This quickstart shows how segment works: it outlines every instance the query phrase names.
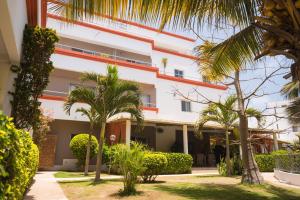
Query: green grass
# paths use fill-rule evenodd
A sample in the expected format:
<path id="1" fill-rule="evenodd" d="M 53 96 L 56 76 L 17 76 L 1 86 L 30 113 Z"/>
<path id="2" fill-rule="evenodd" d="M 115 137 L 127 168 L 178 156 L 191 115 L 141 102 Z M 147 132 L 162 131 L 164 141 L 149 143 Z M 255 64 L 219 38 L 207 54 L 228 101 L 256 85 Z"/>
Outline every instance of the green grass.
<path id="1" fill-rule="evenodd" d="M 59 171 L 55 173 L 54 176 L 56 178 L 71 178 L 86 177 L 93 177 L 95 176 L 95 172 L 89 172 L 89 175 L 88 176 L 84 176 L 84 173 L 82 172 L 71 172 L 63 171 Z"/>
<path id="2" fill-rule="evenodd" d="M 162 177 L 158 182 L 150 184 L 138 184 L 137 189 L 138 193 L 134 196 L 124 197 L 120 196 L 120 192 L 123 186 L 122 182 L 119 180 L 108 181 L 108 180 L 98 183 L 94 183 L 90 181 L 72 182 L 64 182 L 60 183 L 61 187 L 63 188 L 64 192 L 70 200 L 75 199 L 83 199 L 87 200 L 102 199 L 114 199 L 123 198 L 131 200 L 139 199 L 140 200 L 156 199 L 173 200 L 185 199 L 214 200 L 288 200 L 300 200 L 300 190 L 277 187 L 268 184 L 262 185 L 244 185 L 239 183 L 239 177 L 230 178 L 224 177 L 217 177 L 213 176 L 207 177 L 199 177 L 197 178 L 184 176 L 186 177 L 174 178 L 170 178 Z"/>

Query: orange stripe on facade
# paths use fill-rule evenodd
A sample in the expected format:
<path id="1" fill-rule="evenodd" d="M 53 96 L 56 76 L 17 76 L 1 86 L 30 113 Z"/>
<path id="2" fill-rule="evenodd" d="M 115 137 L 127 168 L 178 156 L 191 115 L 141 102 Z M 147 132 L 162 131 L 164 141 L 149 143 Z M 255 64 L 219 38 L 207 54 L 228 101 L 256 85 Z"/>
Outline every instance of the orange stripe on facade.
<path id="1" fill-rule="evenodd" d="M 177 56 L 184 57 L 190 59 L 195 60 L 198 58 L 194 56 L 181 53 L 166 49 L 160 48 L 161 47 L 156 47 L 153 40 L 141 37 L 126 33 L 110 29 L 87 23 L 78 21 L 75 21 L 71 23 L 73 23 L 77 25 L 86 27 L 101 31 L 110 33 L 124 37 L 148 43 L 150 43 L 153 50 L 162 52 L 175 55 Z M 47 17 L 57 20 L 63 21 L 67 22 L 67 19 L 60 16 L 55 15 L 51 14 L 47 14 Z"/>
<path id="2" fill-rule="evenodd" d="M 122 19 L 118 18 L 114 18 L 110 16 L 104 15 L 100 15 L 99 13 L 95 15 L 97 15 L 101 17 L 110 19 L 116 21 L 126 24 L 127 24 L 141 28 L 152 31 L 163 34 L 167 35 L 181 39 L 186 40 L 191 42 L 195 42 L 196 40 L 192 38 L 191 38 L 176 34 L 165 31 L 164 31 L 151 27 L 141 24 L 135 22 L 129 21 Z M 65 3 L 59 2 L 55 0 L 47 0 L 48 2 L 61 5 L 66 5 Z"/>
<path id="3" fill-rule="evenodd" d="M 173 81 L 194 85 L 205 87 L 222 90 L 225 90 L 229 87 L 225 86 L 207 83 L 199 81 L 191 80 L 172 76 L 159 73 L 159 69 L 155 67 L 151 67 L 138 64 L 131 63 L 124 61 L 120 61 L 108 58 L 98 56 L 90 55 L 78 52 L 76 52 L 69 50 L 59 48 L 55 48 L 55 53 L 79 58 L 102 62 L 110 64 L 120 65 L 121 66 L 140 70 L 157 73 L 156 74 L 157 78 Z"/>

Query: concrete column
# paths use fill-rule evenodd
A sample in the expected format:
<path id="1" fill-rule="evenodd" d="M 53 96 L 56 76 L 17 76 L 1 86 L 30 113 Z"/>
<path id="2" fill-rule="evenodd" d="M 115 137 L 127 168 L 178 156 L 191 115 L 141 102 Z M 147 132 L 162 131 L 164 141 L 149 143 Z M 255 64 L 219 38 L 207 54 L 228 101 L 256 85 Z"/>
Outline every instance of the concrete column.
<path id="1" fill-rule="evenodd" d="M 188 134 L 187 125 L 183 125 L 183 145 L 184 153 L 187 154 L 188 154 Z"/>
<path id="2" fill-rule="evenodd" d="M 279 150 L 278 142 L 277 137 L 277 133 L 275 132 L 273 132 L 273 140 L 274 144 L 273 149 L 275 151 Z"/>
<path id="3" fill-rule="evenodd" d="M 126 145 L 130 146 L 131 131 L 131 121 L 130 120 L 126 120 Z"/>

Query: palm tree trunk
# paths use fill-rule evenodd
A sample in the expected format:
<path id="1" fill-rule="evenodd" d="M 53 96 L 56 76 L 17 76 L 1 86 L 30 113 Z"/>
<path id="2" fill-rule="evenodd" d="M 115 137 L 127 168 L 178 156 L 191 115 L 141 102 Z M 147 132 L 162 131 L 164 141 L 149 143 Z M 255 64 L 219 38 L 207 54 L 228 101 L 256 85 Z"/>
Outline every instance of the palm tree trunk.
<path id="1" fill-rule="evenodd" d="M 89 167 L 90 155 L 91 140 L 92 136 L 93 126 L 92 124 L 90 127 L 89 137 L 87 147 L 86 158 L 85 163 L 85 167 L 84 176 L 88 176 Z"/>
<path id="2" fill-rule="evenodd" d="M 231 176 L 232 174 L 231 164 L 230 159 L 230 153 L 229 138 L 229 132 L 227 128 L 226 130 L 226 134 L 225 132 L 226 136 L 226 159 L 225 157 L 226 162 L 227 172 L 227 176 Z"/>
<path id="3" fill-rule="evenodd" d="M 96 169 L 95 182 L 100 180 L 101 169 L 102 165 L 102 155 L 104 139 L 105 134 L 106 122 L 102 122 L 101 126 L 101 130 L 99 138 L 99 148 L 98 152 L 97 157 Z"/>
<path id="4" fill-rule="evenodd" d="M 236 71 L 235 74 L 235 78 L 234 83 L 236 91 L 238 104 L 239 126 L 240 139 L 242 150 L 242 160 L 244 171 L 243 169 L 242 183 L 251 183 L 251 184 L 255 183 L 259 184 L 263 182 L 263 179 L 261 173 L 260 173 L 256 162 L 255 162 L 249 137 L 248 123 L 248 119 L 245 113 L 245 104 L 242 91 L 241 89 L 239 75 L 240 71 Z"/>

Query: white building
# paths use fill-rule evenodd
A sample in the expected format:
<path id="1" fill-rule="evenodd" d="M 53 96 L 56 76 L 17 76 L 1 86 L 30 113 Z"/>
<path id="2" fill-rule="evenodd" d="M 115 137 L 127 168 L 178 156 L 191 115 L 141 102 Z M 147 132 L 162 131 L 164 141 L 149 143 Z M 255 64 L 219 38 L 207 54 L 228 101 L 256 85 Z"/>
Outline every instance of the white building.
<path id="1" fill-rule="evenodd" d="M 47 7 L 51 7 L 50 3 L 46 4 L 41 3 L 41 25 L 50 28 L 55 29 L 60 39 L 52 59 L 55 69 L 50 78 L 50 82 L 47 89 L 41 98 L 42 106 L 55 119 L 51 126 L 51 133 L 48 137 L 47 153 L 52 159 L 44 166 L 58 168 L 72 161 L 73 157 L 68 147 L 72 136 L 79 133 L 88 131 L 88 120 L 75 112 L 76 108 L 73 108 L 70 116 L 63 111 L 63 103 L 70 90 L 75 86 L 80 84 L 79 77 L 84 72 L 95 72 L 105 75 L 107 64 L 117 65 L 120 79 L 133 81 L 139 84 L 143 94 L 143 110 L 145 121 L 144 133 L 140 134 L 135 132 L 135 122 L 130 120 L 130 116 L 125 114 L 117 117 L 110 122 L 107 129 L 107 136 L 113 134 L 117 136 L 117 141 L 128 143 L 132 140 L 140 141 L 157 151 L 179 151 L 191 154 L 195 157 L 204 157 L 208 160 L 212 158 L 210 147 L 212 138 L 221 131 L 211 128 L 207 128 L 207 132 L 212 132 L 211 136 L 207 136 L 202 140 L 196 139 L 193 134 L 193 125 L 198 118 L 200 112 L 206 105 L 185 101 L 178 96 L 174 94 L 174 89 L 178 89 L 183 93 L 187 94 L 196 88 L 208 98 L 217 101 L 226 91 L 227 87 L 204 82 L 198 71 L 196 59 L 191 53 L 196 44 L 194 39 L 167 32 L 162 32 L 154 28 L 132 22 L 122 20 L 110 21 L 78 21 L 71 25 L 66 25 L 63 17 L 51 12 Z M 203 163 L 199 161 L 199 165 L 213 165 L 212 161 L 207 161 Z M 167 58 L 167 65 L 165 69 L 162 63 L 163 58 Z"/>
<path id="2" fill-rule="evenodd" d="M 288 121 L 287 116 L 286 109 L 289 104 L 288 100 L 285 101 L 283 101 L 271 102 L 267 104 L 268 112 L 275 116 L 268 117 L 267 120 L 268 124 L 271 124 L 270 129 L 276 130 L 280 130 L 278 135 L 277 133 L 277 139 L 285 142 L 292 143 L 295 141 L 298 141 L 300 136 L 299 134 L 300 130 L 300 126 L 293 125 Z"/>

